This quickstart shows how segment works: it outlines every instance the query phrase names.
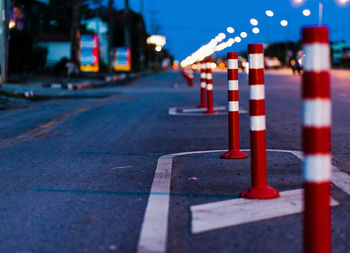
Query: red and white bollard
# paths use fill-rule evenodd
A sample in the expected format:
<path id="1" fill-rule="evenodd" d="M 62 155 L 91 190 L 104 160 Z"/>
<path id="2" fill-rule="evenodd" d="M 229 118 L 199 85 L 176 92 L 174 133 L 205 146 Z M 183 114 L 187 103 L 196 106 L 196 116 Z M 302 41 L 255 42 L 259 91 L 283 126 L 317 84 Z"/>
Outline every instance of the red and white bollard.
<path id="1" fill-rule="evenodd" d="M 250 121 L 250 130 L 251 152 L 251 163 L 252 187 L 242 193 L 241 196 L 245 198 L 254 199 L 269 199 L 279 197 L 279 192 L 267 185 L 266 154 L 266 131 L 265 108 L 264 65 L 264 57 L 263 44 L 251 44 L 248 46 L 249 68 L 249 75 L 250 97 L 249 105 Z"/>
<path id="2" fill-rule="evenodd" d="M 331 112 L 330 89 L 330 76 L 329 72 L 330 64 L 329 32 L 326 26 L 303 27 L 302 33 L 302 37 L 305 56 L 302 93 L 303 95 L 303 149 L 304 155 L 303 168 L 304 190 L 304 253 L 331 253 L 331 216 L 330 197 L 331 187 L 330 183 L 331 169 Z"/>
<path id="3" fill-rule="evenodd" d="M 193 73 L 192 66 L 188 66 L 184 68 L 183 68 L 181 72 L 183 76 L 187 82 L 187 83 L 189 87 L 193 87 Z"/>
<path id="4" fill-rule="evenodd" d="M 206 62 L 206 75 L 207 93 L 207 111 L 205 111 L 205 113 L 210 114 L 215 114 L 216 112 L 216 110 L 214 110 L 213 99 L 213 89 L 212 70 L 212 66 L 211 61 L 209 58 Z"/>
<path id="5" fill-rule="evenodd" d="M 207 107 L 206 102 L 206 63 L 204 59 L 201 63 L 200 78 L 200 105 L 199 103 L 198 108 L 205 108 Z"/>
<path id="6" fill-rule="evenodd" d="M 221 158 L 228 159 L 233 159 L 246 158 L 249 156 L 243 152 L 239 148 L 239 94 L 238 71 L 238 54 L 235 52 L 231 52 L 227 54 L 228 64 L 228 117 L 229 139 L 229 150 L 225 153 L 221 155 Z"/>

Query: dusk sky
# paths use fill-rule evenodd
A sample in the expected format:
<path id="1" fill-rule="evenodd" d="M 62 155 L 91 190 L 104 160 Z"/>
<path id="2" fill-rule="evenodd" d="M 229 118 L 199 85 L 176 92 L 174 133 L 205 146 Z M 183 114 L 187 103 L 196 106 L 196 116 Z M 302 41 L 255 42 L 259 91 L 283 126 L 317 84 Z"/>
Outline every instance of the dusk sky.
<path id="1" fill-rule="evenodd" d="M 241 42 L 224 51 L 219 54 L 225 54 L 229 51 L 245 51 L 248 43 L 265 43 L 289 40 L 296 41 L 300 39 L 300 30 L 303 25 L 310 25 L 318 23 L 318 3 L 321 1 L 307 0 L 300 4 L 294 4 L 295 0 L 242 0 L 238 1 L 234 0 L 219 0 L 215 1 L 203 0 L 143 0 L 144 4 L 144 14 L 146 18 L 147 31 L 152 34 L 152 13 L 156 13 L 155 20 L 160 26 L 160 33 L 167 37 L 167 44 L 166 48 L 180 61 L 198 49 L 202 45 L 207 43 L 220 32 L 225 32 L 228 38 L 237 36 L 243 31 L 248 32 L 248 37 Z M 337 0 L 323 0 L 324 9 L 323 16 L 323 23 L 329 25 L 331 32 L 331 41 L 345 40 L 350 42 L 350 4 L 341 5 Z M 259 22 L 260 33 L 256 35 L 252 33 L 252 26 L 249 21 L 252 18 L 256 18 Z M 140 0 L 130 0 L 130 6 L 135 12 L 140 12 Z M 124 8 L 124 0 L 115 0 L 117 9 Z M 227 26 L 231 26 L 236 30 L 234 34 L 229 34 L 225 31 Z M 311 10 L 311 15 L 308 17 L 303 16 L 302 11 L 307 8 Z M 276 14 L 271 18 L 266 16 L 265 11 L 269 9 Z M 289 24 L 287 27 L 282 27 L 279 22 L 283 19 L 288 20 Z"/>

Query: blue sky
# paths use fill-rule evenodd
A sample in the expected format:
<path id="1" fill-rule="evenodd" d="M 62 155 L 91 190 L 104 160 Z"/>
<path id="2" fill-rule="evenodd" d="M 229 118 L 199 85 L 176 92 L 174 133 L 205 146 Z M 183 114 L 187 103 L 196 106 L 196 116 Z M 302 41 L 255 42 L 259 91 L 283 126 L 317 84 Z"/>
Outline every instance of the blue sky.
<path id="1" fill-rule="evenodd" d="M 160 26 L 160 33 L 167 37 L 167 47 L 177 60 L 181 60 L 195 51 L 202 45 L 207 43 L 220 32 L 226 32 L 226 27 L 231 26 L 235 28 L 236 32 L 229 37 L 236 37 L 240 32 L 244 31 L 248 33 L 248 37 L 241 42 L 222 52 L 221 54 L 225 54 L 229 51 L 239 51 L 246 50 L 247 44 L 252 43 L 264 43 L 291 40 L 295 41 L 300 39 L 300 30 L 303 25 L 310 25 L 317 24 L 318 20 L 318 3 L 321 1 L 311 0 L 307 0 L 297 6 L 292 0 L 177 0 L 143 0 L 144 11 L 148 32 L 152 33 L 151 25 L 152 21 L 152 13 L 156 14 L 154 19 Z M 331 32 L 331 41 L 344 40 L 350 42 L 350 4 L 342 6 L 335 0 L 323 0 L 324 9 L 323 16 L 323 23 L 329 25 Z M 250 18 L 256 18 L 259 22 L 260 34 L 254 35 L 251 31 L 252 27 L 249 22 Z M 131 8 L 136 12 L 140 12 L 140 0 L 129 0 Z M 124 8 L 124 0 L 115 0 L 117 9 Z M 306 8 L 310 9 L 312 14 L 308 17 L 304 17 L 301 12 Z M 271 10 L 276 14 L 271 19 L 264 14 L 267 9 Z M 290 24 L 286 27 L 282 27 L 279 21 L 283 19 L 287 19 Z"/>

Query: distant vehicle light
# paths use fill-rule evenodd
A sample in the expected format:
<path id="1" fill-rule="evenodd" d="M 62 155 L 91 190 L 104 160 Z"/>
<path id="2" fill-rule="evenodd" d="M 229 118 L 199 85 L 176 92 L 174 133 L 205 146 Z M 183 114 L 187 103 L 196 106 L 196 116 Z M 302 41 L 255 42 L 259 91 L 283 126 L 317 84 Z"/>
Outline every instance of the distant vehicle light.
<path id="1" fill-rule="evenodd" d="M 9 29 L 11 29 L 15 28 L 16 24 L 14 20 L 10 20 L 9 25 Z"/>

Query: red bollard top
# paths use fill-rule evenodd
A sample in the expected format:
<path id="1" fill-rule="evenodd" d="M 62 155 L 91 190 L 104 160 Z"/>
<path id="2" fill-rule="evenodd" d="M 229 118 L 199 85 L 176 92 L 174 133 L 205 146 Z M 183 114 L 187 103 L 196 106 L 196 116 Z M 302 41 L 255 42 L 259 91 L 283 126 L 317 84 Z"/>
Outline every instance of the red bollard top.
<path id="1" fill-rule="evenodd" d="M 311 44 L 315 43 L 328 44 L 329 42 L 329 30 L 327 26 L 307 26 L 302 29 L 302 32 L 303 44 Z"/>
<path id="2" fill-rule="evenodd" d="M 249 44 L 248 47 L 248 54 L 263 54 L 264 52 L 263 44 Z"/>
<path id="3" fill-rule="evenodd" d="M 230 59 L 238 59 L 238 53 L 236 52 L 230 52 L 227 54 L 227 58 Z"/>

